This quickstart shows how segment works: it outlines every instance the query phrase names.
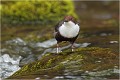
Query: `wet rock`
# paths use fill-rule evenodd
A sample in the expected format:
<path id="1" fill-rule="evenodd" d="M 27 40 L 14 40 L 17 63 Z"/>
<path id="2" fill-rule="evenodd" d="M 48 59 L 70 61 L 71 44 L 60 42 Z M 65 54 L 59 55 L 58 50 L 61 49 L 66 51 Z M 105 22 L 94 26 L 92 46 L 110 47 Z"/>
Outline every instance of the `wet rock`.
<path id="1" fill-rule="evenodd" d="M 100 36 L 107 36 L 107 34 L 105 33 L 101 33 Z"/>
<path id="2" fill-rule="evenodd" d="M 40 77 L 36 77 L 38 78 L 35 78 L 35 80 L 40 80 Z"/>
<path id="3" fill-rule="evenodd" d="M 56 53 L 56 48 L 51 48 L 44 50 L 44 52 L 42 54 L 38 56 L 38 60 L 44 55 L 47 53 Z M 84 43 L 80 44 L 74 43 L 74 46 L 77 48 L 82 47 L 86 47 L 92 43 Z M 68 46 L 60 47 L 59 49 L 60 51 L 58 52 L 62 52 L 62 51 L 71 47 L 71 45 L 66 45 Z"/>
<path id="4" fill-rule="evenodd" d="M 118 41 L 110 41 L 110 43 L 118 43 Z"/>
<path id="5" fill-rule="evenodd" d="M 119 55 L 113 52 L 108 48 L 89 47 L 86 48 L 79 48 L 72 52 L 69 50 L 65 50 L 65 51 L 58 54 L 56 54 L 48 53 L 43 56 L 42 56 L 40 60 L 26 65 L 20 69 L 20 70 L 15 73 L 10 77 L 8 78 L 13 79 L 20 78 L 29 79 L 34 78 L 34 79 L 38 77 L 41 79 L 48 79 L 48 77 L 42 75 L 48 75 L 50 80 L 51 79 L 63 78 L 63 75 L 65 80 L 65 78 L 74 79 L 87 79 L 89 77 L 94 80 L 99 79 L 104 79 L 104 76 L 113 75 L 111 74 L 114 72 L 110 70 L 114 69 L 114 66 L 118 66 L 118 61 L 119 61 L 117 56 Z M 100 60 L 102 62 L 99 62 Z M 97 73 L 94 73 L 95 71 Z M 99 75 L 97 74 L 98 72 L 99 74 Z M 90 74 L 92 74 L 93 72 L 93 75 Z M 96 77 L 91 77 L 94 76 Z M 96 62 L 97 60 L 98 62 Z M 104 75 L 102 74 L 104 73 Z M 23 75 L 25 76 L 22 76 Z M 81 75 L 83 76 L 80 76 Z M 33 77 L 30 77 L 31 76 Z"/>
<path id="6" fill-rule="evenodd" d="M 57 54 L 56 53 L 56 48 L 48 48 L 56 44 L 56 40 L 55 39 L 51 39 L 40 43 L 26 43 L 26 45 L 21 45 L 16 42 L 17 43 L 10 44 L 6 43 L 10 46 L 8 48 L 4 48 L 1 50 L 3 54 L 4 53 L 10 53 L 19 55 L 23 57 L 21 61 L 20 62 L 20 66 L 26 65 L 21 69 L 21 70 L 15 73 L 12 77 L 20 78 L 20 77 L 22 78 L 21 74 L 23 74 L 25 75 L 24 78 L 28 78 L 28 75 L 31 75 L 33 79 L 41 78 L 39 79 L 46 78 L 56 78 L 56 76 L 61 75 L 65 77 L 63 78 L 73 78 L 77 79 L 77 78 L 81 79 L 81 77 L 79 76 L 75 77 L 74 75 L 80 75 L 88 71 L 88 73 L 92 71 L 95 71 L 104 69 L 111 68 L 117 64 L 115 58 L 116 60 L 116 54 L 115 54 L 108 49 L 92 47 L 90 49 L 88 46 L 91 44 L 89 43 L 85 43 L 79 44 L 75 43 L 74 45 L 76 48 L 74 52 L 71 52 L 71 49 L 67 49 L 72 45 L 68 45 L 60 48 L 60 50 L 64 52 Z M 110 63 L 111 60 L 116 62 L 114 62 L 115 63 L 116 63 L 115 65 Z M 35 56 L 36 55 L 32 53 L 40 53 L 39 55 Z M 30 74 L 38 74 L 41 76 L 35 75 L 35 76 Z M 48 77 L 42 75 L 42 77 L 41 74 L 48 75 Z M 3 77 L 4 76 L 6 75 L 4 74 L 8 74 L 2 71 L 4 73 Z M 11 56 L 14 57 L 14 60 L 18 58 Z M 9 62 L 9 65 L 13 64 Z M 1 62 L 4 60 L 0 59 Z M 35 62 L 36 60 L 40 60 L 36 62 Z M 52 54 L 53 53 L 54 53 L 56 54 Z M 88 47 L 85 48 L 84 47 Z M 22 73 L 21 71 L 22 69 Z M 17 45 L 14 45 L 15 44 Z M 110 56 L 111 55 L 113 56 Z M 113 58 L 114 56 L 114 59 Z"/>
<path id="7" fill-rule="evenodd" d="M 110 33 L 101 33 L 100 36 L 109 36 L 113 34 Z"/>
<path id="8" fill-rule="evenodd" d="M 39 47 L 48 48 L 58 43 L 57 42 L 55 39 L 51 39 L 46 41 L 45 41 L 41 43 L 39 42 L 40 43 L 36 43 L 36 47 Z"/>
<path id="9" fill-rule="evenodd" d="M 64 76 L 57 76 L 53 79 L 64 79 Z"/>
<path id="10" fill-rule="evenodd" d="M 32 55 L 33 53 L 37 53 L 41 51 L 43 51 L 43 53 L 38 56 L 38 59 L 42 58 L 40 57 L 42 56 L 48 52 L 52 53 L 56 53 L 56 48 L 51 48 L 48 47 L 50 47 L 56 44 L 58 42 L 54 39 L 52 39 L 39 43 L 41 42 L 37 43 L 34 43 L 30 42 L 32 43 L 27 43 L 23 40 L 21 38 L 17 38 L 12 40 L 6 41 L 6 45 L 9 46 L 3 49 L 2 50 L 3 55 L 5 53 L 7 53 L 13 55 L 13 54 L 22 56 L 24 59 L 22 63 L 25 63 L 24 60 L 28 59 L 29 55 Z M 81 47 L 86 47 L 91 44 L 89 43 L 85 43 L 79 44 L 75 43 L 74 45 L 76 48 Z M 68 46 L 61 47 L 59 50 L 61 51 L 66 49 L 70 47 L 72 45 L 66 45 Z M 32 57 L 30 61 L 34 61 L 34 60 Z M 48 49 L 45 48 L 50 48 Z M 29 62 L 28 60 L 27 62 Z"/>
<path id="11" fill-rule="evenodd" d="M 1 56 L 3 57 L 0 57 L 0 64 L 1 62 L 0 66 L 2 67 L 1 72 L 0 74 L 2 78 L 5 78 L 9 76 L 14 72 L 18 70 L 17 68 L 21 68 L 18 66 L 22 66 L 29 63 L 33 62 L 37 60 L 35 54 L 34 56 L 33 52 L 35 53 L 36 51 L 36 53 L 44 50 L 39 47 L 47 48 L 52 46 L 57 43 L 56 42 L 56 41 L 55 39 L 51 39 L 40 43 L 31 43 L 33 42 L 28 43 L 23 40 L 20 38 L 15 38 L 17 39 L 13 39 L 8 41 L 6 41 L 5 45 L 6 43 L 6 48 L 1 49 L 1 51 L 3 55 L 0 55 Z M 3 70 L 4 65 L 5 67 Z M 15 68 L 15 70 L 12 69 Z M 22 60 L 21 58 L 22 55 Z M 10 67 L 12 68 L 9 68 Z"/>
<path id="12" fill-rule="evenodd" d="M 32 54 L 28 56 L 29 57 L 24 58 L 21 60 L 19 65 L 22 66 L 29 63 L 36 61 L 37 59 L 34 58 L 36 57 Z"/>
<path id="13" fill-rule="evenodd" d="M 114 69 L 114 71 L 112 72 L 119 74 L 120 74 L 120 70 L 118 69 Z"/>
<path id="14" fill-rule="evenodd" d="M 42 58 L 42 55 L 43 57 L 46 53 L 51 52 L 54 50 L 51 48 L 44 50 L 44 52 L 42 54 L 38 55 L 37 60 L 38 58 L 38 60 Z M 54 51 L 54 52 L 55 52 L 56 51 Z"/>
<path id="15" fill-rule="evenodd" d="M 78 45 L 78 47 L 86 47 L 92 43 L 81 43 L 83 44 L 74 44 L 77 46 Z"/>
<path id="16" fill-rule="evenodd" d="M 114 73 L 115 73 L 115 70 L 118 71 L 118 70 L 119 69 L 107 69 L 109 70 L 105 70 L 93 72 L 89 72 L 83 75 L 88 75 L 94 77 L 98 77 L 101 76 L 99 77 L 109 76 Z M 120 72 L 118 72 L 118 73 L 119 73 Z"/>
<path id="17" fill-rule="evenodd" d="M 2 51 L 3 55 L 5 53 L 12 55 L 14 54 L 15 55 L 19 55 L 25 57 L 23 56 L 28 55 L 32 53 L 30 48 L 28 46 L 26 42 L 20 38 L 15 38 L 17 39 L 11 39 L 13 40 L 6 41 L 6 49 L 5 47 Z"/>
<path id="18" fill-rule="evenodd" d="M 20 38 L 17 38 L 12 40 L 6 41 L 6 44 L 19 45 L 26 45 L 26 42 L 24 41 Z"/>

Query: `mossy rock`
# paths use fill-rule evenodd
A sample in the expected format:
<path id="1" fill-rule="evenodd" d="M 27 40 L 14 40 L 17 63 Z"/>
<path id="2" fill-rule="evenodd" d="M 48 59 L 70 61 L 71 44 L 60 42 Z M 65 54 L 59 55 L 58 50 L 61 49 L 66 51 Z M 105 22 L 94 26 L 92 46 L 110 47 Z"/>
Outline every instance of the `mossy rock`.
<path id="1" fill-rule="evenodd" d="M 89 47 L 85 48 L 79 48 L 72 52 L 68 50 L 65 51 L 58 54 L 49 53 L 43 56 L 40 60 L 29 64 L 24 66 L 18 71 L 8 78 L 11 79 L 17 79 L 22 78 L 20 79 L 30 78 L 30 79 L 34 78 L 34 79 L 39 76 L 41 78 L 46 78 L 46 77 L 42 75 L 47 75 L 51 76 L 48 78 L 53 78 L 58 75 L 79 75 L 85 72 L 86 71 L 100 71 L 114 68 L 114 66 L 118 66 L 118 60 L 119 62 L 118 54 L 111 51 L 111 49 L 107 48 L 92 47 Z"/>

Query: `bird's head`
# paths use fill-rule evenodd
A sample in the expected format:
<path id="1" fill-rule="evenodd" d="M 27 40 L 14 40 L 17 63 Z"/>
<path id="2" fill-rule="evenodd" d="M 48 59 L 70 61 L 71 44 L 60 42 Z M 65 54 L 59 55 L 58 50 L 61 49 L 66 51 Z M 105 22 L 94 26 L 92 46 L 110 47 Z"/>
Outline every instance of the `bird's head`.
<path id="1" fill-rule="evenodd" d="M 65 16 L 64 18 L 64 22 L 74 21 L 74 17 L 70 16 Z"/>

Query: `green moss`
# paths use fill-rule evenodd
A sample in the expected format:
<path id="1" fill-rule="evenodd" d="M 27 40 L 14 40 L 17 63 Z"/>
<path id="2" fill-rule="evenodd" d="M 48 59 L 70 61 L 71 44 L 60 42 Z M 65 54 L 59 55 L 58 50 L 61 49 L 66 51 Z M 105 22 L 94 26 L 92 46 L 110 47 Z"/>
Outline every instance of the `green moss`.
<path id="1" fill-rule="evenodd" d="M 38 61 L 34 62 L 30 64 L 28 64 L 23 67 L 18 71 L 10 77 L 8 78 L 19 78 L 23 76 L 23 75 L 27 77 L 25 78 L 29 78 L 27 76 L 31 75 L 32 74 L 52 75 L 50 74 L 54 75 L 63 74 L 65 70 L 72 73 L 75 71 L 83 71 L 81 72 L 90 71 L 96 71 L 103 70 L 107 69 L 112 68 L 116 65 L 119 65 L 117 64 L 118 62 L 118 58 L 117 56 L 118 54 L 112 52 L 111 49 L 107 48 L 92 47 L 88 47 L 86 48 L 79 48 L 74 51 L 75 52 L 69 52 L 71 51 L 67 50 L 61 53 L 57 54 L 53 54 L 49 53 L 44 56 Z M 75 73 L 73 74 L 77 74 L 79 73 Z M 73 72 L 71 72 L 72 70 Z"/>
<path id="2" fill-rule="evenodd" d="M 30 1 L 28 0 L 26 1 L 16 1 L 12 2 L 12 1 L 7 2 L 6 0 L 6 2 L 2 2 L 2 3 L 0 7 L 1 9 L 0 8 L 2 15 L 2 23 L 5 24 L 38 24 L 36 23 L 41 24 L 46 24 L 46 23 L 50 24 L 55 22 L 59 20 L 65 16 L 66 15 L 74 15 L 72 16 L 77 17 L 76 13 L 74 11 L 74 5 L 72 1 L 70 0 L 69 1 L 65 0 L 61 1 L 56 1 L 58 0 L 50 1 L 34 0 Z"/>

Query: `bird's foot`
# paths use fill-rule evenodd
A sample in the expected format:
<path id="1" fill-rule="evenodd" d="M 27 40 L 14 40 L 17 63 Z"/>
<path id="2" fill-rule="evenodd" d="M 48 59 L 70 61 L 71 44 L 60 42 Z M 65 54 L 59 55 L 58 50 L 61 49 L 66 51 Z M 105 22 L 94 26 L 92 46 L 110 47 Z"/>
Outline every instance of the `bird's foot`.
<path id="1" fill-rule="evenodd" d="M 57 50 L 57 54 L 61 52 L 62 52 L 58 47 Z"/>
<path id="2" fill-rule="evenodd" d="M 73 47 L 72 49 L 72 53 L 74 51 Z"/>
<path id="3" fill-rule="evenodd" d="M 75 47 L 72 43 L 71 50 L 73 52 Z"/>

